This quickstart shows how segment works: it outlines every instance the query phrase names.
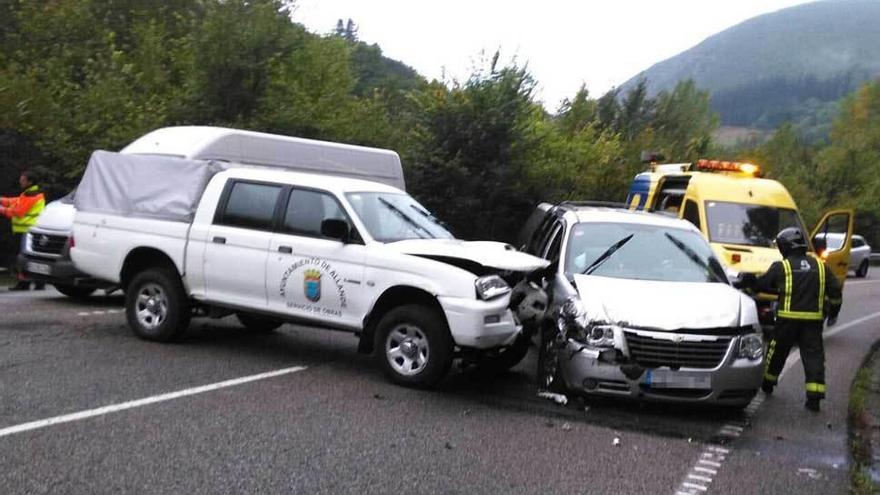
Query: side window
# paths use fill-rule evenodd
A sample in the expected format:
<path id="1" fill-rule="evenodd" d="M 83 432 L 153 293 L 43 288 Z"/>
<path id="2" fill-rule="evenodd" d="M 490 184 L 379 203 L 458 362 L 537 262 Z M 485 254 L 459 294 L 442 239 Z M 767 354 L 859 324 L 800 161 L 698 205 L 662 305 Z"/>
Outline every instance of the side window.
<path id="1" fill-rule="evenodd" d="M 543 254 L 544 259 L 552 262 L 557 260 L 560 258 L 562 238 L 564 230 L 562 224 L 557 223 L 554 227 L 549 237 L 549 242 L 545 245 L 546 248 Z"/>
<path id="2" fill-rule="evenodd" d="M 687 200 L 685 204 L 684 214 L 683 219 L 690 221 L 694 225 L 700 230 L 702 230 L 700 219 L 699 209 L 697 203 L 691 200 Z"/>
<path id="3" fill-rule="evenodd" d="M 865 244 L 863 240 L 857 237 L 853 237 L 852 243 L 852 247 L 855 248 L 861 247 Z"/>
<path id="4" fill-rule="evenodd" d="M 232 186 L 222 213 L 216 223 L 224 225 L 254 229 L 265 230 L 271 229 L 276 206 L 282 187 L 274 185 L 260 184 L 236 181 Z"/>
<path id="5" fill-rule="evenodd" d="M 321 223 L 327 219 L 339 219 L 347 221 L 347 217 L 336 199 L 331 194 L 310 190 L 292 189 L 285 211 L 282 229 L 287 233 L 316 237 L 321 237 Z"/>

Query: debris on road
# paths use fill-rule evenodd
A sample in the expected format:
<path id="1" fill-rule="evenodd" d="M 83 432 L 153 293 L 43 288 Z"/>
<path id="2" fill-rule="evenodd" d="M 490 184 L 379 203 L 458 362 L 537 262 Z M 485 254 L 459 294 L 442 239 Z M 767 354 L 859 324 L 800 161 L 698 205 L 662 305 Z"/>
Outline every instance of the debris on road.
<path id="1" fill-rule="evenodd" d="M 572 429 L 572 427 L 570 423 L 566 422 L 562 425 L 561 429 L 564 431 L 571 431 Z"/>
<path id="2" fill-rule="evenodd" d="M 612 442 L 612 445 L 615 446 L 619 446 L 621 442 L 619 437 L 615 437 Z"/>
<path id="3" fill-rule="evenodd" d="M 539 392 L 537 395 L 538 397 L 550 400 L 560 405 L 565 405 L 568 403 L 568 399 L 566 395 L 562 394 L 555 393 L 549 392 Z"/>

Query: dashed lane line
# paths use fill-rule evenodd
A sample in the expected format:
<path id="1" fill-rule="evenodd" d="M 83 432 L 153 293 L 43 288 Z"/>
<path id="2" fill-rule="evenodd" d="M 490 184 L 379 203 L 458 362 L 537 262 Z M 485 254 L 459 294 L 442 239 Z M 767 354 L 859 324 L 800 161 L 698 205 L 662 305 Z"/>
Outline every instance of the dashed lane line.
<path id="1" fill-rule="evenodd" d="M 745 414 L 745 420 L 736 422 L 738 424 L 725 424 L 719 430 L 716 436 L 716 441 L 709 444 L 704 450 L 695 464 L 687 474 L 676 490 L 676 495 L 692 495 L 706 493 L 730 451 L 720 444 L 728 444 L 740 436 L 751 419 L 756 413 L 765 400 L 765 396 L 759 392 L 744 410 Z M 827 339 L 842 332 L 866 322 L 880 317 L 880 312 L 876 312 L 834 327 L 823 335 L 823 339 Z M 794 350 L 789 356 L 779 376 L 780 379 L 796 364 L 800 361 L 800 354 L 798 350 Z"/>
<path id="2" fill-rule="evenodd" d="M 295 366 L 214 383 L 167 393 L 97 408 L 25 423 L 0 429 L 0 438 L 11 435 L 64 423 L 68 423 L 153 404 L 172 400 L 256 381 L 294 373 L 306 370 L 305 366 Z"/>

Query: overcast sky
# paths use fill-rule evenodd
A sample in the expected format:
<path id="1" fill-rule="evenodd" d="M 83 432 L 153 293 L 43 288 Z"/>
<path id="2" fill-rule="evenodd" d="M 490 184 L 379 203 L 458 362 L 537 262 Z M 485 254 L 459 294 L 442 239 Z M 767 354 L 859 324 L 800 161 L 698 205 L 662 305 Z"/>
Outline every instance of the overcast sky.
<path id="1" fill-rule="evenodd" d="M 548 109 L 555 110 L 560 99 L 573 96 L 583 82 L 595 97 L 652 65 L 691 47 L 711 35 L 751 17 L 806 2 L 802 0 L 569 0 L 434 0 L 297 0 L 293 19 L 314 32 L 324 34 L 333 31 L 338 18 L 352 18 L 358 26 L 360 39 L 369 43 L 378 43 L 386 56 L 402 61 L 428 78 L 466 78 L 483 51 L 490 55 L 500 48 L 503 60 L 516 59 L 527 64 L 539 83 L 539 97 Z"/>

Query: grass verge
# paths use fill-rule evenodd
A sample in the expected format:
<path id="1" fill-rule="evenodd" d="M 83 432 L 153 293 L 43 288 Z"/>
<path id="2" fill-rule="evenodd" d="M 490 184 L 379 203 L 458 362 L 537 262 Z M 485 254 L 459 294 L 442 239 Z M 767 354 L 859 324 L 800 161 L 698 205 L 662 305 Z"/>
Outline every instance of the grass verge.
<path id="1" fill-rule="evenodd" d="M 877 394 L 871 392 L 874 386 L 873 373 L 880 368 L 878 352 L 880 348 L 880 341 L 874 345 L 854 378 L 850 391 L 848 410 L 849 442 L 852 465 L 850 472 L 851 482 L 851 492 L 857 495 L 864 495 L 880 493 L 880 486 L 873 479 L 871 475 L 871 469 L 873 461 L 873 448 L 880 448 L 872 445 L 872 439 L 875 420 L 872 414 L 872 406 L 876 403 Z"/>

